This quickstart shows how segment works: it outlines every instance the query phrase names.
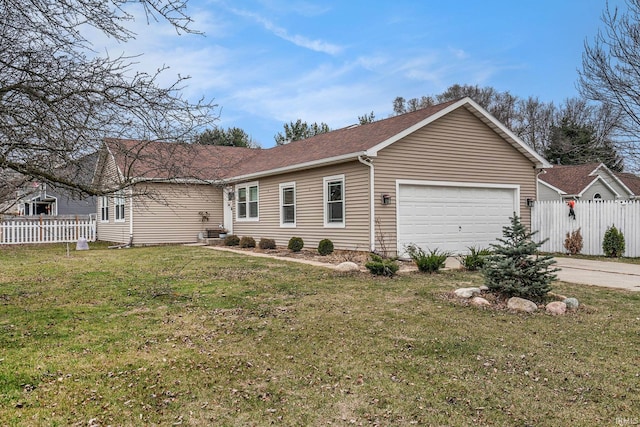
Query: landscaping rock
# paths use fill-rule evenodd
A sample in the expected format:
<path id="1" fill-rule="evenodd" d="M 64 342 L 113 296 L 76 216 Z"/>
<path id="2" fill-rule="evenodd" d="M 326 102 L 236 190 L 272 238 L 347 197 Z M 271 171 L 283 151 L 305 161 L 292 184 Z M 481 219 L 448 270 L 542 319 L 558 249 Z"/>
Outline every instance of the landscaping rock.
<path id="1" fill-rule="evenodd" d="M 492 305 L 489 301 L 484 298 L 480 297 L 474 297 L 470 300 L 470 304 L 479 307 L 489 307 Z"/>
<path id="2" fill-rule="evenodd" d="M 517 297 L 513 297 L 508 300 L 507 305 L 508 309 L 520 312 L 534 313 L 537 309 L 537 305 L 533 302 L 529 300 Z"/>
<path id="3" fill-rule="evenodd" d="M 489 287 L 485 285 L 483 285 L 478 288 L 483 292 L 489 291 Z"/>
<path id="4" fill-rule="evenodd" d="M 359 271 L 359 267 L 356 263 L 352 262 L 342 262 L 336 266 L 336 270 L 340 272 L 352 272 Z"/>
<path id="5" fill-rule="evenodd" d="M 566 304 L 566 308 L 569 309 L 577 309 L 579 306 L 579 301 L 575 298 L 567 298 L 562 301 Z"/>
<path id="6" fill-rule="evenodd" d="M 464 298 L 471 298 L 481 293 L 480 289 L 476 287 L 472 287 L 468 288 L 460 288 L 454 291 L 454 293 L 457 297 Z"/>
<path id="7" fill-rule="evenodd" d="M 567 309 L 567 305 L 563 302 L 559 301 L 553 301 L 555 302 L 548 303 L 545 308 L 546 308 L 546 312 L 553 315 L 561 315 L 565 314 Z"/>

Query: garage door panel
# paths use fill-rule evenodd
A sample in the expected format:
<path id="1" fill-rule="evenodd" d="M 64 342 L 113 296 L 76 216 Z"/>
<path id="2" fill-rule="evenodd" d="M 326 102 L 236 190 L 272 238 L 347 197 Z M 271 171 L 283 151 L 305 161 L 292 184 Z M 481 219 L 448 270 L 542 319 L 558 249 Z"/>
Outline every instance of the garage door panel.
<path id="1" fill-rule="evenodd" d="M 473 246 L 487 247 L 502 235 L 502 226 L 509 224 L 509 219 L 516 210 L 516 190 L 512 188 L 495 188 L 417 185 L 401 184 L 399 188 L 398 229 L 399 253 L 404 252 L 404 248 L 407 244 L 414 243 L 426 250 L 438 249 L 457 253 L 466 252 L 468 247 Z"/>

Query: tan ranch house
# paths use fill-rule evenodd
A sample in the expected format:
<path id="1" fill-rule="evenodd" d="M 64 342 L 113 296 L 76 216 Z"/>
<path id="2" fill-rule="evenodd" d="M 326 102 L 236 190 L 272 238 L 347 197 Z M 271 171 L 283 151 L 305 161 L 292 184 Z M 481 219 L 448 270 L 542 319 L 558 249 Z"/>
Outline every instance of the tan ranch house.
<path id="1" fill-rule="evenodd" d="M 469 97 L 367 124 L 348 127 L 269 149 L 251 149 L 115 140 L 105 141 L 95 178 L 107 188 L 115 182 L 127 182 L 131 187 L 110 197 L 100 197 L 98 205 L 98 236 L 100 240 L 140 245 L 166 243 L 195 242 L 202 230 L 222 224 L 235 235 L 274 239 L 279 246 L 286 246 L 292 236 L 303 237 L 306 248 L 315 248 L 321 239 L 330 238 L 337 249 L 373 251 L 402 255 L 406 244 L 414 243 L 425 249 L 437 249 L 460 253 L 472 246 L 486 247 L 498 237 L 515 211 L 527 226 L 531 223 L 528 202 L 537 199 L 537 174 L 551 165 Z"/>

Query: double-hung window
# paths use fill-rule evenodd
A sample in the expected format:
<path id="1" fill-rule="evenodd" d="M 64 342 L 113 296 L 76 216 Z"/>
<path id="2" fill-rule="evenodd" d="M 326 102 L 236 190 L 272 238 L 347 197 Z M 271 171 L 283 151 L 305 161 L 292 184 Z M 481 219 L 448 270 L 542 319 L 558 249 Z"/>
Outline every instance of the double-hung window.
<path id="1" fill-rule="evenodd" d="M 344 175 L 338 175 L 336 176 L 326 177 L 323 179 L 324 189 L 324 227 L 345 227 L 345 179 Z"/>
<path id="2" fill-rule="evenodd" d="M 100 218 L 101 222 L 109 222 L 109 198 L 106 196 L 101 196 L 100 199 Z"/>
<path id="3" fill-rule="evenodd" d="M 286 183 L 280 184 L 280 223 L 281 227 L 296 227 L 296 191 L 295 182 L 291 183 Z"/>
<path id="4" fill-rule="evenodd" d="M 249 183 L 247 184 L 236 186 L 237 204 L 237 220 L 242 221 L 257 221 L 259 218 L 259 188 L 257 183 Z"/>
<path id="5" fill-rule="evenodd" d="M 115 194 L 114 198 L 115 218 L 115 222 L 125 222 L 125 198 L 123 193 L 120 191 Z"/>

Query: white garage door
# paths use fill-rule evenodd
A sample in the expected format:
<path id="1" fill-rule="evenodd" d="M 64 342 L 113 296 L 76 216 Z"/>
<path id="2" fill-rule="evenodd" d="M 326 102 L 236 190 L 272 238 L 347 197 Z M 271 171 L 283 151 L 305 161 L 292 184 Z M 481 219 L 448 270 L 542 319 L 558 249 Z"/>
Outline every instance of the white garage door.
<path id="1" fill-rule="evenodd" d="M 488 247 L 492 243 L 496 243 L 496 238 L 502 237 L 502 227 L 509 224 L 509 218 L 518 210 L 518 187 L 478 187 L 446 185 L 400 184 L 398 199 L 398 252 L 403 255 L 405 245 L 414 243 L 426 251 L 436 249 L 456 253 L 466 253 L 469 246 Z"/>

